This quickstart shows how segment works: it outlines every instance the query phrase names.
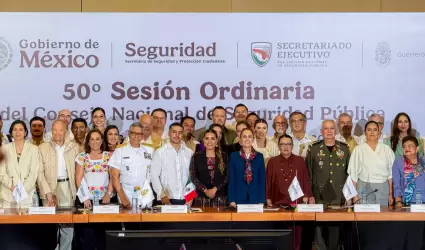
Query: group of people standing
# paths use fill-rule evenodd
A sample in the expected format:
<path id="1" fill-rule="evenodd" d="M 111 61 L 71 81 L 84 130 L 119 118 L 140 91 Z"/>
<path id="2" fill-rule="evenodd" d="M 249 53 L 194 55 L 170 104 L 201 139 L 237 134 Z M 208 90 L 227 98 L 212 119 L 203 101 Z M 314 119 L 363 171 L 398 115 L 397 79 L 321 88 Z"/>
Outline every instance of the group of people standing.
<path id="1" fill-rule="evenodd" d="M 0 134 L 0 140 L 5 158 L 0 164 L 0 195 L 4 208 L 15 208 L 17 204 L 11 195 L 18 182 L 22 182 L 29 197 L 20 205 L 30 207 L 33 195 L 39 195 L 44 206 L 70 207 L 76 203 L 76 193 L 84 178 L 89 188 L 91 199 L 83 201 L 80 205 L 90 209 L 93 205 L 93 198 L 98 197 L 104 205 L 116 199 L 122 206 L 131 209 L 133 190 L 140 190 L 148 182 L 155 194 L 155 200 L 146 203 L 140 196 L 139 205 L 147 207 L 157 204 L 186 204 L 185 195 L 189 184 L 194 183 L 198 196 L 191 205 L 212 206 L 227 205 L 235 207 L 239 204 L 263 204 L 267 206 L 293 206 L 297 203 L 319 203 L 327 206 L 347 204 L 341 192 L 348 175 L 360 194 L 366 189 L 368 202 L 399 206 L 416 202 L 416 193 L 425 194 L 423 147 L 423 140 L 412 134 L 411 120 L 407 114 L 401 113 L 395 117 L 391 136 L 386 137 L 382 131 L 384 124 L 382 116 L 375 114 L 370 117 L 364 128 L 364 135 L 358 137 L 352 134 L 353 123 L 350 114 L 342 113 L 337 120 L 326 120 L 322 122 L 321 133 L 323 140 L 318 140 L 306 132 L 307 120 L 304 114 L 296 111 L 290 114 L 289 118 L 279 115 L 274 118 L 272 126 L 274 133 L 268 137 L 269 124 L 255 113 L 249 113 L 246 105 L 238 104 L 234 109 L 234 123 L 226 125 L 227 115 L 225 107 L 217 106 L 211 112 L 212 126 L 195 131 L 196 120 L 189 116 L 167 126 L 167 111 L 157 108 L 150 114 L 141 115 L 140 120 L 129 127 L 128 137 L 123 138 L 115 125 L 107 126 L 105 111 L 101 108 L 92 109 L 90 128 L 85 119 L 77 118 L 72 120 L 70 110 L 61 110 L 53 123 L 51 133 L 45 133 L 45 120 L 38 116 L 30 120 L 30 132 L 23 121 L 17 120 L 11 124 L 8 135 Z M 338 249 L 340 226 L 324 224 L 316 228 L 316 243 L 320 249 Z M 71 249 L 73 230 L 72 225 L 60 225 L 60 249 Z M 291 200 L 288 189 L 296 176 L 305 195 L 295 201 Z M 294 230 L 296 237 L 294 249 L 300 249 L 302 230 L 297 226 Z M 89 249 L 100 242 L 87 239 L 82 235 L 83 248 Z M 423 229 L 416 229 L 414 235 L 421 234 Z M 358 202 L 358 195 L 351 202 Z M 287 134 L 288 124 L 292 132 Z M 28 139 L 29 131 L 32 136 Z"/>

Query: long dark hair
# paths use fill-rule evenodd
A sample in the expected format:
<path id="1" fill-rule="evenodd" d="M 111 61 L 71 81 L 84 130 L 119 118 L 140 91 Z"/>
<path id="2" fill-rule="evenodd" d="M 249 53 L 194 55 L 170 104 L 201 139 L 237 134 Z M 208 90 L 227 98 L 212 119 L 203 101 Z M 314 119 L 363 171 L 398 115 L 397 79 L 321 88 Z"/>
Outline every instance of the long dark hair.
<path id="1" fill-rule="evenodd" d="M 403 112 L 399 112 L 394 119 L 392 127 L 392 134 L 390 138 L 391 143 L 391 147 L 394 152 L 396 151 L 399 140 L 400 134 L 400 130 L 398 127 L 398 121 L 401 116 L 403 116 L 407 117 L 409 124 L 408 130 L 407 131 L 407 135 L 413 135 L 411 134 L 412 130 L 412 126 L 410 117 L 405 113 Z"/>
<path id="2" fill-rule="evenodd" d="M 266 124 L 268 130 L 268 124 L 266 120 L 262 119 L 259 119 L 254 123 L 254 131 L 256 126 L 258 124 Z M 267 132 L 266 134 L 264 146 L 266 149 L 267 145 Z M 254 134 L 255 134 L 255 130 L 254 132 L 253 130 Z"/>
<path id="3" fill-rule="evenodd" d="M 114 151 L 109 149 L 109 144 L 107 140 L 107 135 L 109 131 L 109 130 L 114 129 L 116 129 L 118 134 L 118 138 L 117 145 L 121 144 L 120 143 L 120 136 L 118 127 L 114 125 L 110 125 L 108 126 L 107 126 L 104 132 L 103 137 L 103 142 L 105 146 L 105 150 L 108 151 Z"/>
<path id="4" fill-rule="evenodd" d="M 84 148 L 86 153 L 90 153 L 91 151 L 90 145 L 89 144 L 91 136 L 94 133 L 98 133 L 101 137 L 102 143 L 100 148 L 102 151 L 102 153 L 105 149 L 105 144 L 103 136 L 99 129 L 93 129 L 89 131 L 86 137 L 85 144 L 84 143 Z"/>
<path id="5" fill-rule="evenodd" d="M 219 127 L 221 130 L 221 138 L 219 144 L 219 146 L 224 148 L 226 144 L 225 137 L 224 139 L 224 134 L 225 130 L 223 126 L 217 123 L 214 123 L 209 126 L 208 131 L 214 129 L 212 128 Z M 218 136 L 216 132 L 217 137 L 218 139 Z"/>
<path id="6" fill-rule="evenodd" d="M 95 128 L 95 124 L 93 122 L 93 117 L 95 112 L 100 111 L 102 112 L 105 117 L 105 125 L 107 125 L 107 122 L 106 113 L 104 109 L 100 107 L 97 107 L 93 109 L 91 113 L 91 121 L 93 130 Z"/>
<path id="7" fill-rule="evenodd" d="M 218 143 L 218 144 L 215 148 L 215 156 L 217 160 L 217 164 L 219 169 L 222 175 L 224 172 L 224 163 L 223 159 L 222 154 L 220 143 Z M 204 136 L 203 140 L 204 139 L 207 133 L 211 133 L 215 135 L 216 139 L 218 139 L 218 135 L 216 131 L 215 131 L 211 128 L 205 132 Z"/>

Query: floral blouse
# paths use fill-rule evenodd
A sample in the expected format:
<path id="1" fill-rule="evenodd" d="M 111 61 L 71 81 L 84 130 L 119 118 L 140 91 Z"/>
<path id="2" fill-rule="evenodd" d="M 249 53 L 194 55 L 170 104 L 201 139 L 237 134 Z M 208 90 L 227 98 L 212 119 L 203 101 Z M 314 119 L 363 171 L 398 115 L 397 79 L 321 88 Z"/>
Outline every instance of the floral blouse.
<path id="1" fill-rule="evenodd" d="M 95 193 L 98 192 L 100 200 L 104 196 L 108 189 L 109 179 L 109 171 L 108 162 L 113 152 L 104 151 L 103 154 L 102 159 L 94 160 L 90 159 L 89 153 L 83 152 L 77 155 L 75 162 L 84 167 L 84 177 L 86 180 L 90 193 L 90 198 L 93 199 Z"/>

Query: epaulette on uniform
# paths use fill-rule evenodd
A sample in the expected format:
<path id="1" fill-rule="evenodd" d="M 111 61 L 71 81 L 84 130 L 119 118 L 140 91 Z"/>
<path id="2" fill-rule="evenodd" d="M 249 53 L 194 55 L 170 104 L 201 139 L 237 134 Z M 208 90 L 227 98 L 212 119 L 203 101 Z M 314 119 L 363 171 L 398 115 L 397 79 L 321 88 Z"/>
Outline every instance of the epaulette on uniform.
<path id="1" fill-rule="evenodd" d="M 340 141 L 338 141 L 339 144 L 344 146 L 349 147 L 348 144 Z"/>
<path id="2" fill-rule="evenodd" d="M 142 143 L 143 146 L 152 148 L 152 149 L 156 150 L 158 148 L 154 148 L 156 147 L 152 144 L 146 143 Z"/>
<path id="3" fill-rule="evenodd" d="M 312 142 L 311 141 L 310 146 L 318 145 L 316 144 L 320 144 L 324 141 L 323 140 L 319 140 L 317 141 Z"/>
<path id="4" fill-rule="evenodd" d="M 119 145 L 115 148 L 121 148 L 126 146 L 127 144 L 128 143 L 123 143 Z"/>

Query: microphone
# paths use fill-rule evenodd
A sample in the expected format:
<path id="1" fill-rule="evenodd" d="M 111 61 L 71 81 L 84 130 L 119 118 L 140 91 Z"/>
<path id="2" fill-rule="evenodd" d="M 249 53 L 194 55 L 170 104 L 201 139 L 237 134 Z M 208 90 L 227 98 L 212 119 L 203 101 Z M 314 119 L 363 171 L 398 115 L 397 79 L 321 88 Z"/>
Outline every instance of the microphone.
<path id="1" fill-rule="evenodd" d="M 374 193 L 378 192 L 378 189 L 376 189 L 367 194 L 365 199 L 367 200 L 368 196 Z M 362 201 L 360 199 L 358 200 L 354 203 L 359 204 L 360 201 Z"/>
<path id="2" fill-rule="evenodd" d="M 378 189 L 376 189 L 370 192 L 370 193 L 366 195 L 366 201 L 368 197 L 368 196 L 374 193 L 378 192 Z"/>

